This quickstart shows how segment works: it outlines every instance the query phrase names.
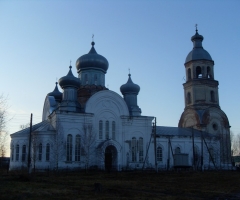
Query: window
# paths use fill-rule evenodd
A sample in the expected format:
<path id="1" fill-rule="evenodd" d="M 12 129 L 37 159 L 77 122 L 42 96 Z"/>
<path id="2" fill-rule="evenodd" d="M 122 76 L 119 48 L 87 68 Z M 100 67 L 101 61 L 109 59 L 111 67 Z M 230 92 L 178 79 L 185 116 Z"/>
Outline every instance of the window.
<path id="1" fill-rule="evenodd" d="M 99 122 L 99 139 L 102 139 L 103 137 L 103 122 L 101 119 Z"/>
<path id="2" fill-rule="evenodd" d="M 161 162 L 162 160 L 162 148 L 161 147 L 157 147 L 157 161 Z"/>
<path id="3" fill-rule="evenodd" d="M 189 91 L 187 94 L 187 104 L 190 104 L 191 102 L 191 93 Z"/>
<path id="4" fill-rule="evenodd" d="M 94 84 L 97 85 L 97 75 L 95 73 L 94 78 Z"/>
<path id="5" fill-rule="evenodd" d="M 41 161 L 42 159 L 42 144 L 40 142 L 38 149 L 38 160 Z"/>
<path id="6" fill-rule="evenodd" d="M 180 147 L 176 147 L 178 148 L 175 148 L 175 154 L 180 154 L 181 152 Z"/>
<path id="7" fill-rule="evenodd" d="M 191 80 L 191 69 L 189 67 L 188 72 L 188 80 Z"/>
<path id="8" fill-rule="evenodd" d="M 112 121 L 112 139 L 115 140 L 115 121 Z"/>
<path id="9" fill-rule="evenodd" d="M 209 162 L 215 162 L 215 157 L 214 150 L 215 149 L 211 148 L 209 150 Z"/>
<path id="10" fill-rule="evenodd" d="M 26 145 L 23 145 L 22 150 L 22 162 L 25 162 L 26 160 Z"/>
<path id="11" fill-rule="evenodd" d="M 214 91 L 212 91 L 210 92 L 211 98 L 211 102 L 215 102 L 215 96 Z"/>
<path id="12" fill-rule="evenodd" d="M 75 161 L 80 161 L 80 155 L 81 141 L 80 135 L 76 135 L 75 146 Z"/>
<path id="13" fill-rule="evenodd" d="M 16 161 L 19 161 L 19 145 L 16 145 Z"/>
<path id="14" fill-rule="evenodd" d="M 132 158 L 132 162 L 136 162 L 137 160 L 137 142 L 135 137 L 133 137 L 131 142 L 131 146 Z"/>
<path id="15" fill-rule="evenodd" d="M 202 78 L 202 72 L 201 67 L 198 66 L 196 69 L 196 78 Z"/>
<path id="16" fill-rule="evenodd" d="M 200 160 L 200 155 L 199 150 L 197 146 L 194 146 L 194 157 L 195 161 L 194 164 L 197 165 L 199 164 Z"/>
<path id="17" fill-rule="evenodd" d="M 143 138 L 140 137 L 138 143 L 139 158 L 139 162 L 143 162 Z"/>
<path id="18" fill-rule="evenodd" d="M 12 145 L 11 154 L 11 159 L 13 162 L 14 158 L 14 145 Z"/>
<path id="19" fill-rule="evenodd" d="M 68 134 L 67 139 L 67 161 L 72 161 L 72 135 L 70 134 Z"/>
<path id="20" fill-rule="evenodd" d="M 212 79 L 211 70 L 210 72 L 210 67 L 208 65 L 207 70 L 207 78 L 208 78 Z"/>
<path id="21" fill-rule="evenodd" d="M 106 121 L 105 134 L 105 138 L 108 139 L 109 139 L 109 121 Z"/>
<path id="22" fill-rule="evenodd" d="M 46 161 L 49 161 L 50 159 L 50 146 L 49 142 L 46 146 Z"/>
<path id="23" fill-rule="evenodd" d="M 85 74 L 85 84 L 88 84 L 88 76 L 89 75 Z"/>

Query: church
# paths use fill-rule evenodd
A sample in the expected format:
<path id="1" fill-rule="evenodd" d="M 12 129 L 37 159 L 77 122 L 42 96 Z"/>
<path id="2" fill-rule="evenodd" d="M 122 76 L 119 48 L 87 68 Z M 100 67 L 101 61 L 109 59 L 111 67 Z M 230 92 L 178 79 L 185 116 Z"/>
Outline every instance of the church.
<path id="1" fill-rule="evenodd" d="M 10 170 L 20 169 L 29 167 L 40 170 L 51 169 L 87 169 L 91 168 L 103 170 L 115 170 L 120 171 L 125 170 L 144 169 L 167 170 L 175 168 L 186 168 L 191 167 L 204 170 L 211 169 L 227 169 L 231 166 L 230 135 L 230 125 L 226 115 L 219 106 L 218 83 L 214 76 L 214 62 L 209 54 L 202 46 L 203 37 L 196 28 L 196 34 L 191 37 L 193 48 L 186 58 L 185 65 L 186 81 L 183 85 L 184 90 L 185 106 L 177 127 L 156 126 L 156 118 L 152 116 L 142 116 L 137 100 L 140 86 L 133 82 L 134 78 L 129 73 L 120 89 L 122 96 L 115 92 L 105 87 L 105 78 L 109 65 L 107 59 L 95 51 L 95 42 L 91 43 L 92 47 L 88 53 L 78 58 L 76 62 L 77 78 L 73 74 L 71 65 L 66 75 L 59 79 L 54 90 L 46 95 L 41 122 L 23 130 L 11 134 L 11 141 Z M 62 92 L 58 91 L 60 86 Z"/>

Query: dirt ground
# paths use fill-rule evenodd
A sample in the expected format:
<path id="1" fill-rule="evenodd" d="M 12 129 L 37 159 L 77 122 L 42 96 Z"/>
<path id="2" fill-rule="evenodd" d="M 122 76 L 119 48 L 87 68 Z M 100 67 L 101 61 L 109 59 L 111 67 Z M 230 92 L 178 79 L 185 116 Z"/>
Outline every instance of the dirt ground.
<path id="1" fill-rule="evenodd" d="M 169 200 L 174 199 L 214 199 L 218 200 L 223 199 L 240 199 L 240 171 L 216 171 L 194 172 L 173 172 L 137 172 L 113 172 L 109 173 L 100 171 L 98 172 L 80 172 L 36 173 L 29 176 L 26 172 L 21 171 L 15 172 L 5 172 L 7 171 L 1 173 L 0 182 L 0 199 L 15 199 L 19 200 L 24 199 L 105 199 L 165 199 Z"/>

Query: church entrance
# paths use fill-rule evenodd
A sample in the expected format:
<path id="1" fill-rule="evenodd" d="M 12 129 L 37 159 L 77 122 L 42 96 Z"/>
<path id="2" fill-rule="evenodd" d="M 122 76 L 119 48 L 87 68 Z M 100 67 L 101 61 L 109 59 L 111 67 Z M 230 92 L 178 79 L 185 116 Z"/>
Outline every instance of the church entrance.
<path id="1" fill-rule="evenodd" d="M 105 150 L 105 170 L 109 171 L 113 170 L 117 170 L 117 152 L 116 148 L 112 145 L 108 146 L 107 146 Z"/>

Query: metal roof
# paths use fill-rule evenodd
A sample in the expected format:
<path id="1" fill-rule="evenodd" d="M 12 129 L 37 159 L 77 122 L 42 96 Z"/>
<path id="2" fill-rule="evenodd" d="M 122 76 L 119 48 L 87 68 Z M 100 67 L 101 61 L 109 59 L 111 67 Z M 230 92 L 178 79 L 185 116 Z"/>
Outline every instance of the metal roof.
<path id="1" fill-rule="evenodd" d="M 204 137 L 217 137 L 217 135 L 216 135 L 202 131 L 196 130 L 197 129 L 188 128 L 170 127 L 161 126 L 157 126 L 156 128 L 156 132 L 157 136 L 161 137 L 162 136 L 170 136 L 187 137 L 185 136 L 191 137 L 193 133 L 194 135 L 194 137 L 201 137 L 202 133 Z"/>

